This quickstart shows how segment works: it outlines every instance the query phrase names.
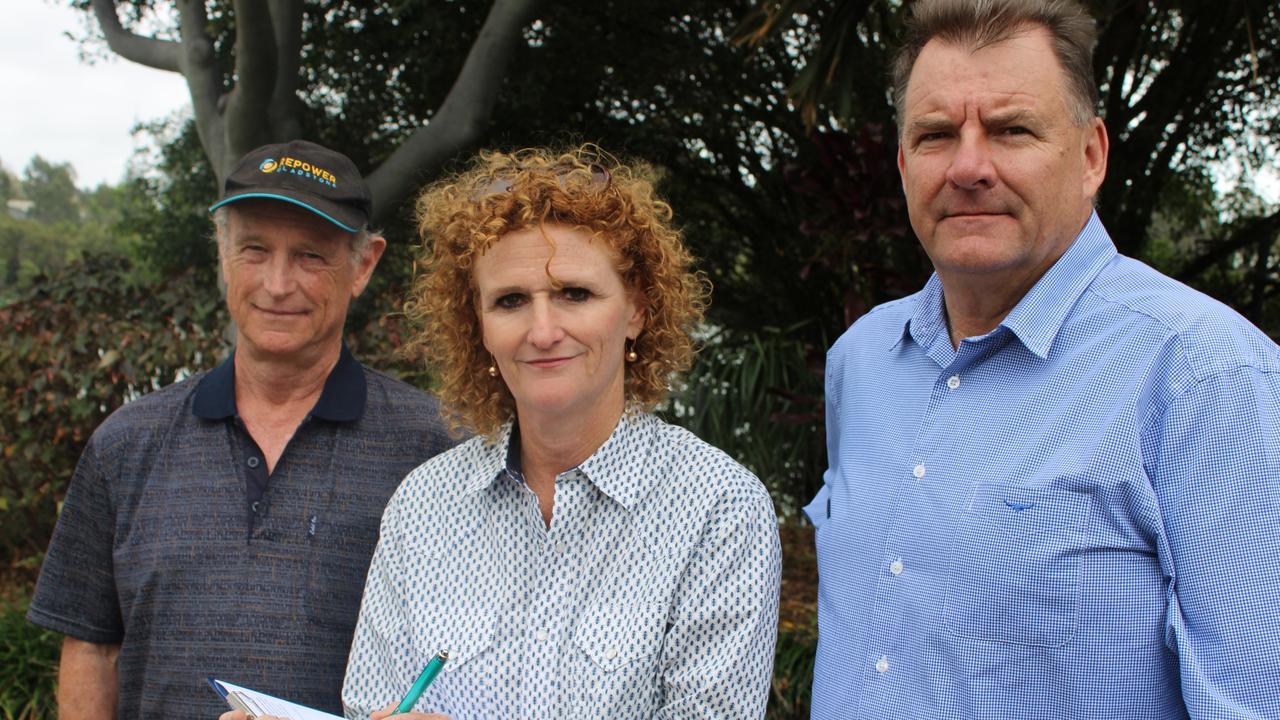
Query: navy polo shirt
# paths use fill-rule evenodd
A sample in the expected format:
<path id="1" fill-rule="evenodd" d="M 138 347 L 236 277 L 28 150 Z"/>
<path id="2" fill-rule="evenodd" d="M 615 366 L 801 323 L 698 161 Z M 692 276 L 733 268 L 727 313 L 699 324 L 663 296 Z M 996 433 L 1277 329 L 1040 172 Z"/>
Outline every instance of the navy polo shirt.
<path id="1" fill-rule="evenodd" d="M 234 354 L 205 376 L 196 389 L 192 411 L 198 417 L 213 421 L 231 420 L 237 431 L 229 432 L 237 444 L 236 461 L 244 466 L 246 497 L 251 514 L 260 512 L 269 477 L 264 454 L 248 432 L 237 410 L 235 399 Z M 364 411 L 366 395 L 366 382 L 361 367 L 344 344 L 338 361 L 327 379 L 317 403 L 304 419 L 304 425 L 316 420 L 338 423 L 349 423 L 360 419 Z"/>
<path id="2" fill-rule="evenodd" d="M 344 350 L 313 410 L 290 439 L 268 481 L 259 450 L 235 415 L 232 361 L 147 395 L 117 410 L 92 434 L 72 479 L 27 617 L 34 623 L 85 641 L 120 645 L 118 717 L 214 717 L 228 709 L 203 679 L 211 675 L 334 713 L 341 713 L 339 692 L 366 574 L 385 503 L 408 471 L 453 444 L 440 422 L 436 402 L 421 391 L 360 365 Z"/>

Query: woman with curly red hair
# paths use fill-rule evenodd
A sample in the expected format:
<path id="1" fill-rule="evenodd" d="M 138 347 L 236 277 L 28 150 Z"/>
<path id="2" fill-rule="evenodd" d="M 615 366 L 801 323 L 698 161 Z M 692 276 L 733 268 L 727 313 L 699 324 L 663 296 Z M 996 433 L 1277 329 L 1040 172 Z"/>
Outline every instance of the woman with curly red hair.
<path id="1" fill-rule="evenodd" d="M 656 196 L 646 170 L 627 167 L 590 145 L 559 153 L 539 149 L 481 155 L 469 170 L 427 188 L 417 205 L 423 251 L 407 314 L 423 326 L 414 344 L 435 371 L 440 399 L 454 426 L 478 435 L 412 471 L 387 507 L 342 692 L 349 716 L 382 718 L 436 652 L 448 650 L 451 660 L 415 708 L 453 718 L 530 717 L 762 717 L 767 699 L 775 639 L 780 565 L 775 515 L 769 496 L 755 476 L 721 452 L 651 414 L 693 352 L 690 334 L 701 317 L 709 291 L 671 222 L 671 208 Z"/>

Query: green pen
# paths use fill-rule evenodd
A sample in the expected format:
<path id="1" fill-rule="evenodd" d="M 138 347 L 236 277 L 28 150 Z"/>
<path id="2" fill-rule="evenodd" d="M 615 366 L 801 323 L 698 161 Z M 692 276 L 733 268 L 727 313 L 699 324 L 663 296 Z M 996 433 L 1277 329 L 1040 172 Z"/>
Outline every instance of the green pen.
<path id="1" fill-rule="evenodd" d="M 422 695 L 441 670 L 444 664 L 449 658 L 449 652 L 441 649 L 427 664 L 421 673 L 397 708 L 396 714 L 408 713 L 412 710 Z"/>

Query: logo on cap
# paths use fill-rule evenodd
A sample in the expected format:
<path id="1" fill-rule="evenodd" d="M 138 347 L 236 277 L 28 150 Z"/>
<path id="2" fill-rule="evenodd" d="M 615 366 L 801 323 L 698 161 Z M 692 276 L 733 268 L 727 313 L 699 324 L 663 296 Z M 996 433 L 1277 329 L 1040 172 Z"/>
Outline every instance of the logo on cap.
<path id="1" fill-rule="evenodd" d="M 308 162 L 287 156 L 277 160 L 268 158 L 259 165 L 260 171 L 264 173 L 288 173 L 304 177 L 332 187 L 336 187 L 336 178 L 330 171 Z"/>

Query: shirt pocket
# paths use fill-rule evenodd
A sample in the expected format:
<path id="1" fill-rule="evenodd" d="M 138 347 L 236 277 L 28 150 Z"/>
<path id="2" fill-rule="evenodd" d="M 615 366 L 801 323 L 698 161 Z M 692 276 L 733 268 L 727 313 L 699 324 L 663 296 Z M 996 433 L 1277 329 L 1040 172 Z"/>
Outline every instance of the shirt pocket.
<path id="1" fill-rule="evenodd" d="M 376 511 L 329 517 L 312 516 L 306 519 L 306 582 L 303 600 L 308 621 L 313 624 L 348 636 L 354 631 L 363 592 L 364 582 L 377 541 L 379 524 Z"/>
<path id="2" fill-rule="evenodd" d="M 411 621 L 413 640 L 414 670 L 405 687 L 396 690 L 403 694 L 430 660 L 441 650 L 447 651 L 449 656 L 443 668 L 416 706 L 417 711 L 444 713 L 456 718 L 485 717 L 493 713 L 495 698 L 493 655 L 496 638 L 496 614 L 488 607 L 440 603 L 426 605 L 413 613 Z"/>
<path id="3" fill-rule="evenodd" d="M 944 624 L 952 634 L 964 638 L 1024 645 L 1057 647 L 1066 644 L 1074 636 L 1078 620 L 1082 547 L 1089 516 L 1090 496 L 1078 492 L 980 483 L 968 509 L 962 516 L 950 558 Z"/>
<path id="4" fill-rule="evenodd" d="M 570 717 L 648 718 L 658 706 L 660 693 L 659 654 L 666 631 L 667 607 L 658 603 L 626 602 L 593 604 L 582 614 L 572 637 L 573 652 L 575 656 L 574 690 Z"/>

